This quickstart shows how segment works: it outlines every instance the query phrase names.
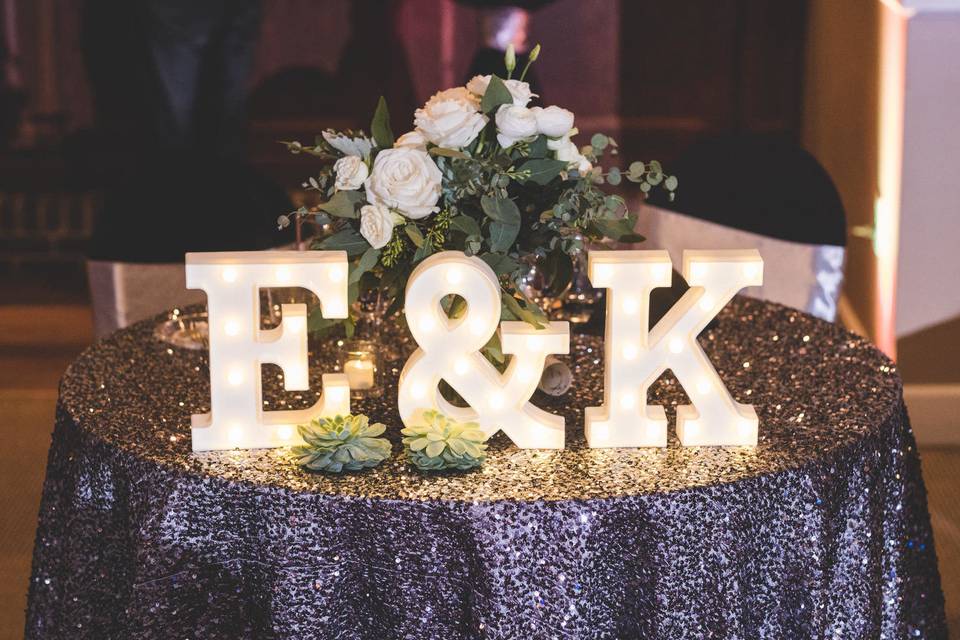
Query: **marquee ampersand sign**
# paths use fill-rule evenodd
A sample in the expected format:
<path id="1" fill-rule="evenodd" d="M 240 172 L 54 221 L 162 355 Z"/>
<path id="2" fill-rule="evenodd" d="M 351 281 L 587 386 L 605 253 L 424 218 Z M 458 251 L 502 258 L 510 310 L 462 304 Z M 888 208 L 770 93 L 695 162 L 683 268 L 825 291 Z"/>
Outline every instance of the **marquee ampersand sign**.
<path id="1" fill-rule="evenodd" d="M 500 322 L 501 306 L 500 284 L 491 268 L 479 258 L 467 256 L 461 252 L 447 251 L 428 257 L 412 273 L 407 285 L 405 300 L 405 314 L 411 332 L 419 347 L 408 360 L 400 376 L 398 394 L 399 413 L 405 425 L 415 424 L 420 410 L 436 408 L 456 420 L 476 422 L 488 436 L 502 429 L 520 448 L 564 448 L 564 418 L 536 408 L 529 400 L 538 385 L 547 354 L 565 354 L 569 352 L 569 331 L 567 322 L 550 322 L 540 330 L 524 322 Z M 500 325 L 502 351 L 513 356 L 503 375 L 479 352 Z M 465 299 L 468 308 L 461 318 L 449 319 L 441 307 L 441 300 L 448 294 L 457 294 Z M 442 378 L 471 406 L 459 408 L 446 401 L 437 389 Z"/>
<path id="2" fill-rule="evenodd" d="M 327 318 L 346 318 L 348 313 L 347 254 L 342 251 L 317 252 L 267 251 L 246 252 L 187 253 L 186 258 L 186 283 L 188 288 L 206 291 L 208 311 L 211 413 L 192 415 L 192 446 L 194 451 L 240 448 L 263 448 L 290 445 L 300 441 L 295 426 L 317 417 L 350 413 L 350 396 L 347 376 L 343 374 L 323 374 L 323 393 L 312 407 L 302 410 L 264 411 L 262 395 L 261 364 L 270 363 L 280 366 L 284 373 L 284 388 L 289 391 L 309 389 L 307 349 L 307 313 L 305 304 L 285 304 L 281 305 L 282 321 L 279 327 L 267 331 L 260 328 L 260 288 L 303 287 L 319 297 L 322 314 Z"/>
<path id="3" fill-rule="evenodd" d="M 607 307 L 605 341 L 605 385 L 603 406 L 587 408 L 585 412 L 585 434 L 590 447 L 664 447 L 667 443 L 667 421 L 663 407 L 646 405 L 648 387 L 666 370 L 671 369 L 694 404 L 677 407 L 677 435 L 682 445 L 756 445 L 758 435 L 758 418 L 752 406 L 738 403 L 732 397 L 696 339 L 697 335 L 737 292 L 744 287 L 761 285 L 763 280 L 763 262 L 757 250 L 731 251 L 683 251 L 683 276 L 691 287 L 653 329 L 649 329 L 649 299 L 652 288 L 670 287 L 672 263 L 667 251 L 621 251 L 591 252 L 588 257 L 589 277 L 593 286 L 607 289 Z"/>

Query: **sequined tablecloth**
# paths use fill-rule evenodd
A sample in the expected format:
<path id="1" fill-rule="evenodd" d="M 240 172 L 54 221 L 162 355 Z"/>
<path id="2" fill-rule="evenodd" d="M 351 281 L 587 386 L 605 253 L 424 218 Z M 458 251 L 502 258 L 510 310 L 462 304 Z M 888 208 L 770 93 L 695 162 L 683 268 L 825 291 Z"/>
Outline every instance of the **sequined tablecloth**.
<path id="1" fill-rule="evenodd" d="M 674 437 L 666 449 L 594 450 L 584 448 L 582 408 L 600 403 L 602 378 L 600 338 L 577 336 L 570 352 L 578 389 L 559 399 L 535 398 L 538 404 L 567 417 L 567 449 L 560 451 L 519 450 L 498 436 L 481 471 L 428 477 L 408 469 L 397 457 L 368 473 L 344 476 L 312 475 L 294 467 L 286 450 L 191 454 L 188 417 L 209 404 L 205 353 L 175 349 L 152 338 L 153 322 L 134 326 L 87 350 L 63 377 L 36 541 L 26 629 L 28 638 L 612 638 L 945 638 L 943 602 L 919 461 L 895 367 L 867 342 L 839 328 L 777 305 L 737 297 L 700 339 L 735 398 L 754 404 L 762 422 L 757 448 L 681 448 Z M 356 409 L 385 422 L 399 454 L 393 384 L 379 398 L 357 403 Z M 687 400 L 676 381 L 665 375 L 652 389 L 653 400 L 670 408 Z M 288 405 L 313 401 L 311 394 L 279 393 L 274 385 L 269 402 Z M 310 367 L 316 380 L 328 355 L 323 345 L 313 345 L 321 366 Z M 395 378 L 400 362 L 386 370 Z"/>

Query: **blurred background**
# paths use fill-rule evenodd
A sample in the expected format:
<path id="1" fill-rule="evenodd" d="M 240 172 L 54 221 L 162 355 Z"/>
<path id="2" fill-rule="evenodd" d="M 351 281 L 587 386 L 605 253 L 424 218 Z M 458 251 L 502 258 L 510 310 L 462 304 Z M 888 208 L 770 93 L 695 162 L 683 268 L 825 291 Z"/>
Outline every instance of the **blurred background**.
<path id="1" fill-rule="evenodd" d="M 396 134 L 412 128 L 412 111 L 435 91 L 462 83 L 475 73 L 498 71 L 507 43 L 523 51 L 542 43 L 532 82 L 543 104 L 559 104 L 575 112 L 583 145 L 599 130 L 617 139 L 624 159 L 658 159 L 681 179 L 676 203 L 652 202 L 639 223 L 651 246 L 698 245 L 689 239 L 715 233 L 718 245 L 756 238 L 768 263 L 784 260 L 779 284 L 774 270 L 768 297 L 797 306 L 868 337 L 898 363 L 923 460 L 951 624 L 960 623 L 960 515 L 954 470 L 960 462 L 960 283 L 960 172 L 956 159 L 960 153 L 960 0 L 542 0 L 523 3 L 433 0 L 0 0 L 0 409 L 6 443 L 1 452 L 0 637 L 20 637 L 33 533 L 59 378 L 67 364 L 99 335 L 192 299 L 181 289 L 184 251 L 265 248 L 291 242 L 290 230 L 277 231 L 277 218 L 302 202 L 301 183 L 311 170 L 310 159 L 289 154 L 278 140 L 311 141 L 323 128 L 366 128 L 379 95 L 387 97 Z"/>

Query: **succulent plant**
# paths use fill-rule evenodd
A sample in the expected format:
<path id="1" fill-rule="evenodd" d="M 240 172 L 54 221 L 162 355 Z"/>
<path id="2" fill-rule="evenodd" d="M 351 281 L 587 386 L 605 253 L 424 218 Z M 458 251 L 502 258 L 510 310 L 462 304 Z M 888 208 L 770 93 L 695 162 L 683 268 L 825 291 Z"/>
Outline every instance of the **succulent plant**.
<path id="1" fill-rule="evenodd" d="M 449 469 L 467 470 L 479 466 L 485 459 L 487 446 L 486 441 L 487 437 L 476 423 L 459 423 L 434 410 L 420 412 L 423 424 L 414 425 L 402 429 L 403 442 L 409 461 L 419 469 L 431 471 Z"/>
<path id="2" fill-rule="evenodd" d="M 306 444 L 291 448 L 297 459 L 298 464 L 312 471 L 322 471 L 338 473 L 344 470 L 355 471 L 376 466 L 391 454 L 391 445 L 386 438 L 378 437 L 385 432 L 385 425 L 378 423 L 370 424 L 367 416 L 361 414 L 314 419 L 309 425 L 299 425 L 298 430 Z"/>

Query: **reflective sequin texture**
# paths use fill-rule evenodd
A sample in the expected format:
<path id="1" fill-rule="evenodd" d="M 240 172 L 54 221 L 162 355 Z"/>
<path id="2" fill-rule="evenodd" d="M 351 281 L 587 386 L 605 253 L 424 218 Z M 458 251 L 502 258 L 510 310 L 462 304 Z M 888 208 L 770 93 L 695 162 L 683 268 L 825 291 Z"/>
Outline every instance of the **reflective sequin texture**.
<path id="1" fill-rule="evenodd" d="M 576 336 L 570 351 L 576 386 L 562 398 L 534 397 L 536 404 L 567 417 L 567 449 L 560 451 L 518 450 L 501 436 L 493 438 L 486 463 L 477 472 L 422 475 L 401 459 L 394 384 L 402 362 L 387 363 L 385 394 L 353 406 L 388 425 L 395 456 L 375 470 L 353 475 L 312 475 L 294 466 L 286 449 L 191 454 L 189 416 L 210 406 L 205 353 L 171 348 L 152 337 L 153 322 L 142 323 L 93 346 L 70 367 L 63 379 L 36 541 L 27 624 L 28 638 L 295 638 L 299 639 L 626 638 L 945 638 L 944 609 L 919 461 L 895 366 L 865 341 L 839 328 L 777 305 L 737 297 L 699 339 L 737 401 L 755 404 L 761 423 L 757 448 L 681 448 L 673 435 L 667 449 L 593 450 L 584 447 L 582 408 L 599 404 L 602 396 L 602 344 L 598 337 Z M 301 406 L 314 400 L 314 392 L 280 392 L 277 368 L 266 367 L 268 409 Z M 667 374 L 651 388 L 651 401 L 672 408 L 687 401 L 678 383 Z M 312 380 L 334 365 L 330 344 L 315 344 Z"/>

